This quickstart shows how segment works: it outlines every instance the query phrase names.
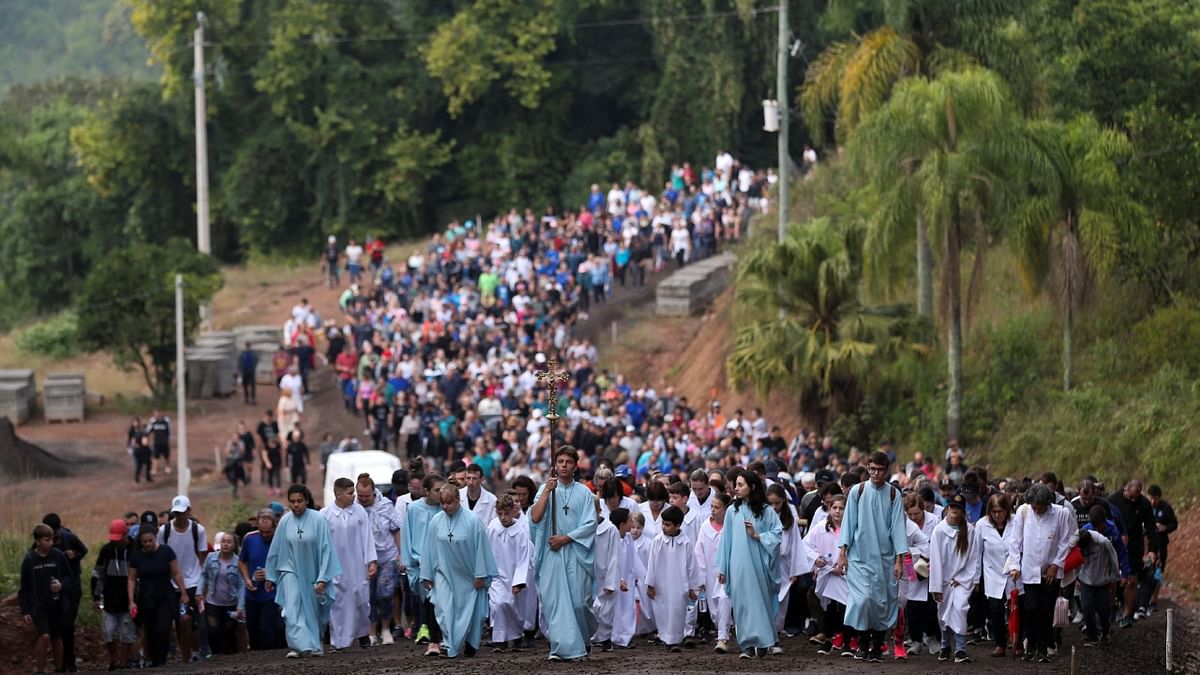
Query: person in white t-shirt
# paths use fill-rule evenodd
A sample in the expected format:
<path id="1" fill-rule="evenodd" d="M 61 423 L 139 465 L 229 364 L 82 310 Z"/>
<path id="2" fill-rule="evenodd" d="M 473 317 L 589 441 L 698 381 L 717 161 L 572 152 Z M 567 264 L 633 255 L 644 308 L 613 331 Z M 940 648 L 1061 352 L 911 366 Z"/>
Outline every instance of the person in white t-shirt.
<path id="1" fill-rule="evenodd" d="M 194 634 L 196 617 L 201 615 L 196 598 L 196 593 L 209 547 L 204 527 L 191 516 L 190 500 L 184 494 L 173 498 L 171 509 L 171 520 L 160 528 L 158 536 L 159 545 L 169 546 L 175 554 L 189 600 L 188 611 L 177 620 L 177 636 L 181 660 L 199 660 L 199 643 Z"/>
<path id="2" fill-rule="evenodd" d="M 355 239 L 351 238 L 345 250 L 347 262 L 347 268 L 350 280 L 352 284 L 359 283 L 362 272 L 362 257 L 364 253 L 363 247 L 357 243 Z"/>

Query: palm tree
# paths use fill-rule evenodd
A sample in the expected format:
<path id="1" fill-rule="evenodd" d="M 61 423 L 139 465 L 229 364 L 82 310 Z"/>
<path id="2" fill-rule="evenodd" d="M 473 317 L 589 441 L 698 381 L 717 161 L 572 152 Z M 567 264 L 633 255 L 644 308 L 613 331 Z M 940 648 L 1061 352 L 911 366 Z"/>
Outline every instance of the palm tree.
<path id="1" fill-rule="evenodd" d="M 1140 207 L 1127 193 L 1118 172 L 1118 166 L 1132 156 L 1133 146 L 1126 136 L 1115 130 L 1101 127 L 1094 117 L 1085 114 L 1067 122 L 1037 121 L 1028 124 L 1029 135 L 1040 151 L 1050 172 L 1039 172 L 1038 179 L 1029 181 L 1034 191 L 1011 215 L 1012 242 L 1017 251 L 1021 278 L 1031 296 L 1046 291 L 1048 281 L 1052 288 L 1051 296 L 1062 314 L 1063 346 L 1063 391 L 1071 390 L 1073 377 L 1073 336 L 1074 318 L 1082 306 L 1086 289 L 1093 279 L 1105 277 L 1115 263 L 1122 236 L 1140 217 Z"/>
<path id="2" fill-rule="evenodd" d="M 947 73 L 935 79 L 909 78 L 898 86 L 887 103 L 863 122 L 850 142 L 850 160 L 868 175 L 871 183 L 885 198 L 865 240 L 865 255 L 869 258 L 884 257 L 903 234 L 897 231 L 919 213 L 930 226 L 931 234 L 941 234 L 943 285 L 946 302 L 949 385 L 947 408 L 947 431 L 950 438 L 958 438 L 961 418 L 962 374 L 962 329 L 961 254 L 964 215 L 1012 185 L 1006 174 L 1014 166 L 1036 167 L 1036 161 L 1022 159 L 1036 153 L 1020 130 L 1019 117 L 999 76 L 982 68 Z"/>
<path id="3" fill-rule="evenodd" d="M 799 393 L 801 411 L 808 414 L 819 409 L 824 420 L 858 403 L 862 383 L 876 360 L 893 351 L 899 341 L 891 337 L 899 308 L 868 308 L 860 302 L 862 231 L 860 227 L 837 227 L 824 218 L 791 226 L 783 243 L 759 248 L 741 261 L 737 270 L 737 306 L 751 315 L 751 320 L 738 328 L 727 366 L 735 387 L 753 385 L 762 396 L 781 381 Z"/>
<path id="4" fill-rule="evenodd" d="M 828 112 L 835 111 L 834 128 L 837 140 L 843 143 L 868 116 L 885 103 L 896 86 L 906 78 L 917 76 L 929 77 L 982 64 L 1003 64 L 1016 81 L 1025 82 L 1032 67 L 1020 61 L 1021 49 L 1012 49 L 1005 31 L 998 30 L 1002 21 L 1020 12 L 1023 3 L 999 0 L 884 0 L 881 5 L 886 24 L 851 40 L 832 44 L 809 65 L 798 104 L 813 138 L 819 143 L 825 136 Z M 919 212 L 914 218 L 917 262 L 917 315 L 933 317 L 933 296 L 932 251 L 926 225 Z"/>

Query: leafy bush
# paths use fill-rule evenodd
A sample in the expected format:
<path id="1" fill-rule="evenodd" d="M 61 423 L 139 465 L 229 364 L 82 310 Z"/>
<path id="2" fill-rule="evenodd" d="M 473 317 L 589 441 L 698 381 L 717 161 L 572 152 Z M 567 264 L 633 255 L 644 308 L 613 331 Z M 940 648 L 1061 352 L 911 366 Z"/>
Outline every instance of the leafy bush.
<path id="1" fill-rule="evenodd" d="M 46 356 L 57 359 L 68 358 L 79 353 L 78 327 L 77 314 L 68 310 L 48 320 L 34 325 L 25 330 L 16 339 L 17 347 L 26 353 Z"/>
<path id="2" fill-rule="evenodd" d="M 1145 369 L 1154 371 L 1164 364 L 1174 364 L 1194 376 L 1200 375 L 1200 311 L 1192 302 L 1181 302 L 1158 310 L 1135 326 L 1133 346 L 1138 360 Z"/>

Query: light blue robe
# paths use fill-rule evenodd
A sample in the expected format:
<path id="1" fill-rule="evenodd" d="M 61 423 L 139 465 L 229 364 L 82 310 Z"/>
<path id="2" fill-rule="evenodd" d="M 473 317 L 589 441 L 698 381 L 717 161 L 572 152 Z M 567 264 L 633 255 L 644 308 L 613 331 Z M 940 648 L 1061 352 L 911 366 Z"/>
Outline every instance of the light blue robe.
<path id="1" fill-rule="evenodd" d="M 596 515 L 592 493 L 577 481 L 568 486 L 559 485 L 555 494 L 556 505 L 557 531 L 553 531 L 553 520 L 549 503 L 540 523 L 531 522 L 535 556 L 535 573 L 551 654 L 564 659 L 582 658 L 587 655 L 591 636 L 596 632 L 597 624 L 593 609 L 594 541 L 596 526 Z M 568 535 L 574 542 L 554 552 L 549 547 L 550 537 L 555 534 Z M 545 488 L 543 484 L 534 500 L 535 504 Z"/>
<path id="2" fill-rule="evenodd" d="M 732 505 L 727 509 L 716 557 L 716 568 L 725 578 L 725 591 L 730 603 L 739 647 L 744 649 L 772 647 L 776 642 L 775 617 L 779 610 L 780 566 L 779 550 L 782 537 L 782 526 L 778 516 L 769 505 L 764 505 L 762 516 L 755 516 L 748 503 Z M 744 522 L 752 523 L 760 538 L 756 541 L 747 534 Z"/>
<path id="3" fill-rule="evenodd" d="M 479 519 L 470 511 L 461 507 L 451 516 L 443 512 L 435 515 L 429 524 L 421 567 L 421 581 L 432 581 L 434 586 L 431 592 L 437 622 L 443 633 L 443 643 L 449 657 L 457 657 L 466 643 L 478 650 L 482 636 L 482 627 L 488 612 L 488 585 L 498 573 L 486 532 Z M 474 588 L 474 579 L 484 579 L 483 589 Z"/>
<path id="4" fill-rule="evenodd" d="M 897 623 L 899 585 L 893 571 L 897 555 L 908 552 L 903 498 L 898 489 L 886 483 L 878 488 L 869 481 L 852 487 L 849 491 L 838 546 L 847 546 L 848 569 L 846 575 L 848 594 L 845 624 L 859 631 L 883 631 L 892 628 Z"/>
<path id="5" fill-rule="evenodd" d="M 428 529 L 431 520 L 442 511 L 440 504 L 430 506 L 423 497 L 406 507 L 405 526 L 401 528 L 401 542 L 400 561 L 406 568 L 406 572 L 410 581 L 410 588 L 414 589 L 421 601 L 428 599 L 428 595 L 420 582 L 421 576 L 420 568 Z"/>
<path id="6" fill-rule="evenodd" d="M 276 589 L 275 603 L 281 607 L 285 623 L 287 644 L 291 649 L 301 652 L 322 652 L 322 636 L 336 593 L 332 580 L 343 574 L 332 544 L 329 525 L 323 516 L 314 509 L 308 509 L 298 518 L 288 511 L 279 521 L 267 556 L 266 579 L 274 584 Z M 320 602 L 314 588 L 317 582 L 326 582 L 325 602 Z"/>

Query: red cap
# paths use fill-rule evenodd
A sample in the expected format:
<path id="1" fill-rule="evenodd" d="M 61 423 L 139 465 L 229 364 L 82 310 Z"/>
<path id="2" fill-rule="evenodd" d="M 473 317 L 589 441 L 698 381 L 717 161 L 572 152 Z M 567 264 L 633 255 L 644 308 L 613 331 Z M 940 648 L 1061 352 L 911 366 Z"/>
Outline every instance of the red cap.
<path id="1" fill-rule="evenodd" d="M 127 526 L 124 520 L 120 519 L 115 519 L 110 523 L 109 532 L 109 541 L 114 542 L 122 540 L 127 535 Z"/>

